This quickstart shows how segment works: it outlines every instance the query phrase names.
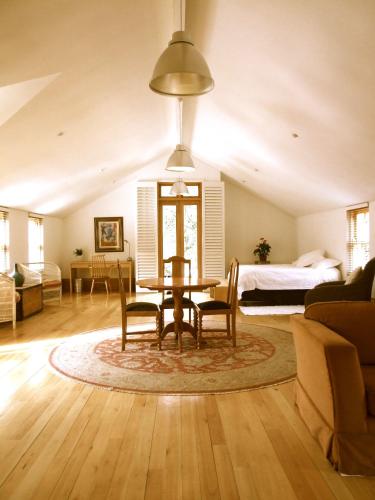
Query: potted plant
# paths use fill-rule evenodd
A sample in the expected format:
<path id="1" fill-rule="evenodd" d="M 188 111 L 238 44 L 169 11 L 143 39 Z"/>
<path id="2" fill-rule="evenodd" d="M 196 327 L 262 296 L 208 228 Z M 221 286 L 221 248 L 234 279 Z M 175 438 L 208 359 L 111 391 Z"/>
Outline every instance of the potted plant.
<path id="1" fill-rule="evenodd" d="M 271 247 L 265 238 L 261 237 L 263 238 L 260 238 L 259 242 L 253 252 L 254 255 L 258 255 L 259 259 L 259 262 L 263 262 L 263 263 L 267 262 L 267 258 L 271 250 Z"/>
<path id="2" fill-rule="evenodd" d="M 82 259 L 83 255 L 83 249 L 79 248 L 76 248 L 73 252 L 73 253 L 78 261 L 78 259 Z"/>

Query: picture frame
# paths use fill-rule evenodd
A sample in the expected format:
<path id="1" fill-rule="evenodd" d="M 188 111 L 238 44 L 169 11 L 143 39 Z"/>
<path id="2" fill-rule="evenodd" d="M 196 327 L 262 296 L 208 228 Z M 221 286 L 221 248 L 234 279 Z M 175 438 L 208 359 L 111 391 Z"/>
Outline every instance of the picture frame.
<path id="1" fill-rule="evenodd" d="M 124 252 L 123 222 L 123 217 L 95 217 L 94 220 L 95 248 L 95 252 Z"/>

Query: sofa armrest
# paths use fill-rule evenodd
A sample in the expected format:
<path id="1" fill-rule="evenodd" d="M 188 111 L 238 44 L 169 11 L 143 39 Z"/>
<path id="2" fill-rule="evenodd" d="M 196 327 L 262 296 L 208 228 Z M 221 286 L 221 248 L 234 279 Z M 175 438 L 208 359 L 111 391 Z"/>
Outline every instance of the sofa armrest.
<path id="1" fill-rule="evenodd" d="M 311 304 L 317 302 L 324 302 L 349 300 L 361 300 L 365 301 L 370 299 L 368 292 L 364 287 L 358 284 L 354 284 L 352 285 L 344 285 L 317 287 L 306 292 L 305 297 L 305 305 L 306 307 Z"/>
<path id="2" fill-rule="evenodd" d="M 297 376 L 300 384 L 319 412 L 330 426 L 338 432 L 367 432 L 366 418 L 367 414 L 365 389 L 356 348 L 344 338 L 320 323 L 297 316 L 291 318 L 297 357 Z"/>
<path id="3" fill-rule="evenodd" d="M 327 286 L 338 286 L 338 285 L 342 286 L 346 283 L 345 282 L 344 280 L 337 280 L 339 281 L 334 281 L 324 282 L 317 285 L 313 288 L 319 288 Z"/>

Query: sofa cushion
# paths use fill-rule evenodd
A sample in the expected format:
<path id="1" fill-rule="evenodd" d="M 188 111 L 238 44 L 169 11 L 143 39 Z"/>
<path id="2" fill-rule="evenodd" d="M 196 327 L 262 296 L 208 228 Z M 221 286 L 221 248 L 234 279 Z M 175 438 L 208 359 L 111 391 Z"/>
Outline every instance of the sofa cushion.
<path id="1" fill-rule="evenodd" d="M 305 318 L 318 321 L 343 337 L 348 341 L 356 346 L 361 364 L 368 365 L 375 364 L 375 303 L 358 301 L 337 301 L 335 302 L 320 302 L 314 303 L 308 306 L 305 312 Z"/>
<path id="2" fill-rule="evenodd" d="M 375 416 L 375 365 L 372 366 L 366 365 L 361 366 L 363 377 L 366 392 L 367 406 L 368 413 L 372 416 Z"/>

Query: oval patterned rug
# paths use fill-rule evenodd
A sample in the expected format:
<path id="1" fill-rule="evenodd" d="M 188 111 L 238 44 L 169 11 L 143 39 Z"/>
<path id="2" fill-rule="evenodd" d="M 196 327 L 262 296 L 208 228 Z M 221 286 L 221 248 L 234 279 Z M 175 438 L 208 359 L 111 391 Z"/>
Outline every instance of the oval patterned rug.
<path id="1" fill-rule="evenodd" d="M 296 369 L 295 353 L 292 333 L 265 326 L 237 323 L 237 347 L 233 348 L 227 339 L 209 340 L 201 350 L 196 350 L 194 341 L 188 333 L 183 338 L 183 354 L 178 353 L 173 335 L 163 341 L 163 350 L 158 352 L 157 347 L 145 342 L 127 344 L 125 353 L 121 351 L 121 327 L 107 328 L 75 336 L 52 350 L 49 359 L 51 365 L 57 373 L 81 382 L 116 391 L 140 393 L 171 394 L 212 394 L 248 390 L 284 382 L 295 377 Z M 223 327 L 223 323 L 210 321 L 210 327 Z"/>

